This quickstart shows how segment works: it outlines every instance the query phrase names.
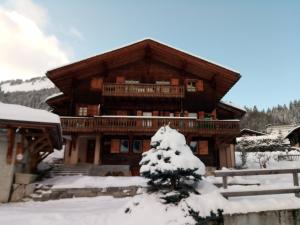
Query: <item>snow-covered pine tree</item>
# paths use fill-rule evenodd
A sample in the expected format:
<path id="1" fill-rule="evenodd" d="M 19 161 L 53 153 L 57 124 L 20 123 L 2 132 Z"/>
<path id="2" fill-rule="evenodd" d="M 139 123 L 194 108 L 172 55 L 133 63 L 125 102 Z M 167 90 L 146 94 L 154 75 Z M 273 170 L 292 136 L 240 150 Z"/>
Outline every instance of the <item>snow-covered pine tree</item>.
<path id="1" fill-rule="evenodd" d="M 152 190 L 164 190 L 165 193 L 172 192 L 176 194 L 167 195 L 164 199 L 168 202 L 175 202 L 179 201 L 183 198 L 189 196 L 189 191 L 195 191 L 192 186 L 194 182 L 201 179 L 201 176 L 205 174 L 205 167 L 201 160 L 195 156 L 187 144 L 184 136 L 176 130 L 171 128 L 168 126 L 164 126 L 159 129 L 151 139 L 151 149 L 143 154 L 143 157 L 140 163 L 141 166 L 140 171 L 141 176 L 149 179 L 149 184 Z"/>

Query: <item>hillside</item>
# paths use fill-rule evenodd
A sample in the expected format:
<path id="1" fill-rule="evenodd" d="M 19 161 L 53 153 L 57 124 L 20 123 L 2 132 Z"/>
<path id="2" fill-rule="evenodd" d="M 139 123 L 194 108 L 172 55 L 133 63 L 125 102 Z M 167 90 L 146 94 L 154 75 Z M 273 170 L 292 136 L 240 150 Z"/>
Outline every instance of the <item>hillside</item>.
<path id="1" fill-rule="evenodd" d="M 297 124 L 299 124 L 300 122 L 300 100 L 295 100 L 290 102 L 288 106 L 284 105 L 279 105 L 275 107 L 269 108 L 266 110 L 258 110 L 255 106 L 252 108 L 245 107 L 245 108 L 247 112 L 243 119 L 241 121 L 241 127 L 244 128 L 249 128 L 254 130 L 263 131 L 265 130 L 266 125 L 272 124 L 273 125 Z"/>
<path id="2" fill-rule="evenodd" d="M 0 101 L 7 103 L 19 104 L 35 108 L 50 109 L 44 101 L 47 97 L 55 93 L 58 93 L 59 91 L 50 80 L 45 77 L 38 77 L 28 80 L 11 80 L 0 82 Z M 248 128 L 256 130 L 263 131 L 268 124 L 278 125 L 285 124 L 295 124 L 300 123 L 300 100 L 296 100 L 291 102 L 288 106 L 284 105 L 283 106 L 279 105 L 275 107 L 270 108 L 266 110 L 259 110 L 254 106 L 253 108 L 249 107 L 245 107 L 247 112 L 241 122 L 241 128 Z"/>
<path id="3" fill-rule="evenodd" d="M 48 105 L 44 101 L 47 97 L 55 93 L 59 92 L 58 90 L 54 85 L 48 78 L 44 77 L 38 77 L 27 80 L 11 80 L 0 82 L 0 100 L 1 102 L 18 104 L 28 106 L 34 108 L 49 109 Z"/>

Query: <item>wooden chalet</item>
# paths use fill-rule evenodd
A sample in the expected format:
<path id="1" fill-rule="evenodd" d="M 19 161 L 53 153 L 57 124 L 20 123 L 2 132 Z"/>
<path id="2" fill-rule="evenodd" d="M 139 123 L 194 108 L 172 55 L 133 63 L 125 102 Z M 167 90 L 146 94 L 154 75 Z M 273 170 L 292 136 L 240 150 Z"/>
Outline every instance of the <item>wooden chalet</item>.
<path id="1" fill-rule="evenodd" d="M 137 174 L 142 152 L 150 150 L 150 139 L 159 127 L 168 124 L 173 128 L 177 129 L 185 135 L 188 143 L 194 152 L 206 165 L 213 167 L 234 167 L 234 148 L 235 138 L 240 132 L 240 124 L 239 119 L 244 115 L 245 111 L 220 101 L 224 96 L 240 78 L 240 74 L 231 70 L 149 39 L 147 39 L 128 46 L 61 67 L 47 72 L 47 77 L 63 92 L 47 99 L 47 103 L 53 108 L 54 112 L 61 116 L 61 122 L 64 136 L 67 141 L 65 153 L 65 164 L 71 164 L 88 163 L 98 165 L 129 165 L 133 174 Z"/>

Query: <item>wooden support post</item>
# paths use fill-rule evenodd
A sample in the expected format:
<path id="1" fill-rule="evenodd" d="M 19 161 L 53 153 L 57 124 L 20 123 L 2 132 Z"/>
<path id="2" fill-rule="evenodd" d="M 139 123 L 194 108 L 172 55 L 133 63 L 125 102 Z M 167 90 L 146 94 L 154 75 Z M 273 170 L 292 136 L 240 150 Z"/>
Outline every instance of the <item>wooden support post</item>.
<path id="1" fill-rule="evenodd" d="M 80 140 L 79 136 L 75 135 L 77 136 L 72 136 L 72 151 L 71 155 L 70 164 L 76 164 L 78 163 L 79 155 L 79 138 Z"/>
<path id="2" fill-rule="evenodd" d="M 6 163 L 8 164 L 12 164 L 14 160 L 13 159 L 14 151 L 15 137 L 15 133 L 14 129 L 10 128 L 8 128 L 7 131 L 7 140 L 8 140 L 7 144 L 7 148 Z"/>
<path id="3" fill-rule="evenodd" d="M 223 188 L 226 189 L 227 189 L 228 185 L 227 180 L 227 176 L 223 176 Z"/>
<path id="4" fill-rule="evenodd" d="M 95 146 L 94 160 L 94 164 L 97 165 L 101 164 L 101 135 L 96 135 Z"/>

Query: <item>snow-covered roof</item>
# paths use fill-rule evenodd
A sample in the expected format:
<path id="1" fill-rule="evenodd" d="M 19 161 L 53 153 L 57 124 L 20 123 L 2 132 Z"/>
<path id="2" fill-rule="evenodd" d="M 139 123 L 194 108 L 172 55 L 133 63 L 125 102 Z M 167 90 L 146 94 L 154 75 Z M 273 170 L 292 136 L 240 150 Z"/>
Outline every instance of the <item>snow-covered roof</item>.
<path id="1" fill-rule="evenodd" d="M 241 130 L 241 133 L 248 132 L 260 135 L 266 135 L 266 133 L 261 132 L 246 128 L 245 128 Z"/>
<path id="2" fill-rule="evenodd" d="M 56 93 L 49 96 L 43 101 L 46 102 L 51 99 L 61 96 L 62 96 L 65 94 L 61 92 L 57 93 Z"/>
<path id="3" fill-rule="evenodd" d="M 230 101 L 221 100 L 220 103 L 231 107 L 234 108 L 235 108 L 242 111 L 246 111 L 245 108 L 238 106 L 234 104 Z"/>
<path id="4" fill-rule="evenodd" d="M 299 127 L 299 125 L 291 124 L 293 125 L 272 125 L 267 127 L 266 129 L 266 133 L 269 134 L 276 135 L 280 135 L 284 137 L 285 138 L 287 138 L 290 133 Z"/>
<path id="5" fill-rule="evenodd" d="M 267 135 L 257 136 L 253 136 L 239 137 L 237 138 L 237 142 L 244 140 L 251 141 L 260 141 L 267 140 L 278 139 L 278 135 L 274 134 L 265 134 Z"/>
<path id="6" fill-rule="evenodd" d="M 290 131 L 285 137 L 288 138 L 290 135 L 291 134 L 295 131 L 299 129 L 300 129 L 300 126 L 298 126 L 296 127 L 291 130 Z"/>
<path id="7" fill-rule="evenodd" d="M 49 112 L 45 110 L 37 109 L 35 109 L 28 107 L 20 105 L 13 104 L 9 104 L 0 102 L 0 122 L 1 120 L 20 121 L 35 122 L 46 123 L 51 123 L 60 124 L 60 119 L 58 115 Z"/>

